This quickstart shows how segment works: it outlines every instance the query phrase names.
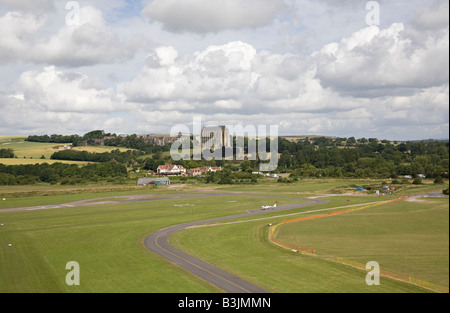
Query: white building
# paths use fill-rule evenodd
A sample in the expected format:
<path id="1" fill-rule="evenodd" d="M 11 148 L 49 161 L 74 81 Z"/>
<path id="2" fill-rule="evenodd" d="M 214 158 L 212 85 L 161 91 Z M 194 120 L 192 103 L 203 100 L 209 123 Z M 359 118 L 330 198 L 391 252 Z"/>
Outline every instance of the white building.
<path id="1" fill-rule="evenodd" d="M 184 175 L 186 174 L 186 170 L 183 166 L 179 165 L 167 164 L 166 165 L 162 165 L 158 167 L 157 172 L 158 175 L 167 176 L 171 176 Z"/>

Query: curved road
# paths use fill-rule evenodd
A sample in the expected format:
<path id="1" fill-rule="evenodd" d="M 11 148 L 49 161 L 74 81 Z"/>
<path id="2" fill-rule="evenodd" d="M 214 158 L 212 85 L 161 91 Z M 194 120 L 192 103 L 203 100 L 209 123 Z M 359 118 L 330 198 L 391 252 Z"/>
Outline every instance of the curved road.
<path id="1" fill-rule="evenodd" d="M 188 228 L 204 224 L 213 223 L 234 219 L 236 219 L 265 214 L 269 212 L 281 211 L 305 207 L 330 202 L 326 200 L 285 197 L 276 197 L 283 198 L 313 201 L 306 203 L 295 203 L 283 205 L 269 211 L 265 211 L 260 209 L 251 211 L 247 213 L 225 217 L 216 218 L 187 223 L 166 228 L 158 231 L 149 236 L 145 240 L 145 246 L 150 250 L 166 259 L 172 263 L 184 269 L 228 293 L 268 293 L 264 289 L 207 263 L 195 257 L 181 251 L 171 246 L 168 242 L 168 238 L 175 233 Z M 267 196 L 240 194 L 232 193 L 234 194 L 219 194 L 221 195 L 267 197 L 272 198 L 276 196 Z M 213 196 L 217 194 L 203 194 L 197 196 Z"/>

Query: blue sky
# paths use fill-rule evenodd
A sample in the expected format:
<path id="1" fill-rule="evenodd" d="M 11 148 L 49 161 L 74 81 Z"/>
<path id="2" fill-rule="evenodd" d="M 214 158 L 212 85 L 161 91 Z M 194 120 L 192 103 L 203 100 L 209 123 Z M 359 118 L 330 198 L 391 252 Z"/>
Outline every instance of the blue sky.
<path id="1" fill-rule="evenodd" d="M 95 129 L 118 133 L 167 133 L 176 124 L 191 125 L 194 117 L 201 117 L 206 124 L 251 125 L 279 125 L 280 134 L 321 135 L 405 140 L 435 138 L 448 138 L 449 124 L 448 0 L 391 0 L 377 1 L 380 7 L 380 25 L 366 25 L 367 1 L 355 0 L 145 0 L 85 0 L 75 1 L 79 7 L 80 25 L 67 25 L 67 0 L 0 0 L 0 110 L 0 135 L 23 135 L 48 133 L 79 134 Z"/>

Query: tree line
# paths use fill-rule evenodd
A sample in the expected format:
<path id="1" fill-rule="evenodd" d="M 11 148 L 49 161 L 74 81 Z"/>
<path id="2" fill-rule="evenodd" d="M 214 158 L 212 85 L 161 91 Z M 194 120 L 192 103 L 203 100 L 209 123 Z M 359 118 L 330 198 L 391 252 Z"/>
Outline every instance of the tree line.
<path id="1" fill-rule="evenodd" d="M 167 144 L 163 146 L 157 146 L 149 142 L 147 142 L 142 138 L 136 135 L 136 134 L 124 136 L 119 136 L 113 133 L 107 133 L 102 130 L 95 130 L 82 135 L 84 136 L 74 135 L 56 135 L 58 134 L 50 135 L 32 135 L 27 137 L 26 141 L 32 142 L 49 143 L 70 143 L 75 147 L 85 144 L 94 146 L 98 144 L 94 140 L 101 140 L 105 146 L 114 147 L 121 147 L 131 149 L 139 150 L 149 154 L 149 153 L 164 152 L 170 151 L 171 144 Z"/>
<path id="2" fill-rule="evenodd" d="M 408 175 L 415 177 L 421 174 L 431 178 L 441 177 L 448 178 L 449 160 L 449 141 L 431 141 L 405 142 L 397 144 L 375 140 L 349 147 L 343 147 L 313 144 L 308 141 L 293 142 L 282 139 L 279 142 L 279 150 L 280 155 L 278 171 L 289 172 L 294 176 L 325 177 L 350 177 L 363 178 L 367 177 L 378 178 L 395 178 L 399 176 Z"/>
<path id="3" fill-rule="evenodd" d="M 50 164 L 18 165 L 12 165 L 8 166 L 0 163 L 0 185 L 27 185 L 39 183 L 49 183 L 53 184 L 60 183 L 63 185 L 68 184 L 75 184 L 89 182 L 95 182 L 107 180 L 114 181 L 119 181 L 127 178 L 128 173 L 125 165 L 112 162 L 105 163 L 91 164 L 83 166 L 59 163 Z"/>
<path id="4" fill-rule="evenodd" d="M 101 163 L 110 162 L 115 162 L 123 164 L 132 165 L 135 163 L 139 156 L 144 153 L 139 151 L 134 150 L 130 150 L 122 152 L 118 149 L 109 152 L 105 152 L 101 153 L 82 151 L 68 150 L 64 150 L 53 153 L 50 158 L 53 160 L 78 161 L 85 162 L 97 162 Z"/>

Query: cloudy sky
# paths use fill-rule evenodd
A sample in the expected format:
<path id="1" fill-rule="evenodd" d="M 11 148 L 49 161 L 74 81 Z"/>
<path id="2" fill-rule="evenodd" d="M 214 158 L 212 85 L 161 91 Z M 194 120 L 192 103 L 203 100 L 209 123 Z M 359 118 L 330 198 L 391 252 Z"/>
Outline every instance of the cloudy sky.
<path id="1" fill-rule="evenodd" d="M 0 135 L 61 134 L 83 134 L 96 128 L 120 134 L 168 133 L 174 125 L 181 124 L 191 127 L 194 117 L 201 117 L 204 125 L 278 125 L 280 135 L 325 135 L 347 137 L 401 140 L 449 138 L 449 0 L 381 0 L 374 3 L 361 0 L 95 0 L 0 0 Z"/>

